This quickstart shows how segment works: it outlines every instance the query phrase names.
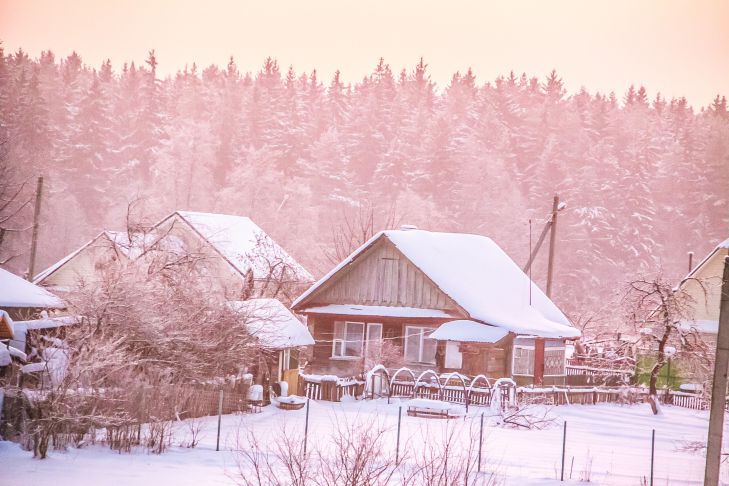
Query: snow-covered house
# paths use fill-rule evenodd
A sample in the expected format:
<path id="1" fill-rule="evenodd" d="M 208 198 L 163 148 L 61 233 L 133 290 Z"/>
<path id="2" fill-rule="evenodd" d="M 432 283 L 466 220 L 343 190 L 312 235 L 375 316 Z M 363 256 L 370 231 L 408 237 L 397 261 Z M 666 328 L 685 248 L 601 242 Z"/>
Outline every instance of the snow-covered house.
<path id="1" fill-rule="evenodd" d="M 56 309 L 62 309 L 67 306 L 60 298 L 44 289 L 12 273 L 0 268 L 0 310 L 6 311 L 12 319 L 19 319 L 35 317 L 43 310 Z"/>
<path id="2" fill-rule="evenodd" d="M 690 295 L 692 299 L 692 318 L 682 323 L 684 327 L 694 329 L 700 333 L 705 341 L 711 344 L 715 343 L 718 331 L 721 291 L 725 257 L 729 255 L 729 238 L 719 244 L 681 280 L 678 287 Z"/>
<path id="3" fill-rule="evenodd" d="M 297 391 L 299 370 L 299 355 L 301 348 L 314 345 L 314 340 L 307 327 L 282 303 L 278 299 L 261 298 L 242 301 L 228 302 L 229 306 L 244 319 L 249 332 L 256 340 L 263 350 L 258 363 L 255 363 L 249 371 L 253 374 L 255 383 L 264 385 L 265 390 L 271 383 L 284 381 L 288 383 L 288 389 Z"/>
<path id="4" fill-rule="evenodd" d="M 104 231 L 89 242 L 37 275 L 34 280 L 36 284 L 60 291 L 72 291 L 82 281 L 89 281 L 100 275 L 99 271 L 111 264 L 134 261 L 154 251 L 184 252 L 203 260 L 208 275 L 231 295 L 226 295 L 227 300 L 236 300 L 251 296 L 286 298 L 295 296 L 314 280 L 310 273 L 249 218 L 241 216 L 185 211 L 175 211 L 145 231 L 127 232 Z"/>
<path id="5" fill-rule="evenodd" d="M 4 347 L 6 356 L 14 356 L 24 360 L 29 349 L 31 340 L 28 335 L 34 334 L 41 335 L 51 333 L 67 324 L 66 318 L 48 318 L 48 311 L 53 312 L 63 309 L 67 306 L 64 301 L 46 290 L 3 269 L 0 270 L 0 346 Z"/>
<path id="6" fill-rule="evenodd" d="M 362 360 L 370 353 L 382 350 L 386 342 L 396 345 L 405 364 L 412 368 L 431 368 L 441 372 L 456 371 L 469 375 L 485 374 L 490 377 L 512 377 L 520 383 L 563 383 L 565 378 L 565 341 L 579 337 L 580 333 L 559 309 L 491 239 L 480 235 L 432 232 L 404 227 L 378 233 L 297 298 L 292 307 L 294 311 L 307 315 L 316 342 L 311 363 L 313 372 L 346 375 L 355 374 L 362 369 Z"/>

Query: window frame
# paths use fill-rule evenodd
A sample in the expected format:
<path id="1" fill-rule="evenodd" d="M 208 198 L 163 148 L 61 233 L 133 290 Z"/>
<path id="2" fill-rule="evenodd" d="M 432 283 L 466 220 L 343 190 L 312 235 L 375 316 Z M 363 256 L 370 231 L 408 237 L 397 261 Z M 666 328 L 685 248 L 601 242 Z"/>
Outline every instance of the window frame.
<path id="1" fill-rule="evenodd" d="M 373 341 L 377 341 L 382 344 L 384 337 L 384 328 L 383 323 L 375 322 L 366 322 L 365 332 L 364 345 L 363 357 L 367 358 L 369 353 L 371 344 L 369 344 Z M 371 339 L 371 330 L 376 327 L 379 327 L 379 332 L 380 338 Z"/>
<path id="2" fill-rule="evenodd" d="M 512 345 L 512 357 L 511 370 L 513 376 L 534 376 L 535 358 L 535 345 L 517 344 Z M 527 373 L 517 373 L 516 370 L 515 364 L 517 361 L 517 349 L 527 351 L 527 365 L 531 360 L 531 370 L 527 370 Z M 531 359 L 529 359 L 529 355 L 531 355 Z"/>
<path id="3" fill-rule="evenodd" d="M 331 354 L 331 359 L 340 360 L 356 360 L 364 358 L 365 346 L 365 335 L 367 327 L 366 322 L 352 321 L 334 321 L 333 326 L 334 324 Z M 349 342 L 355 342 L 346 339 L 348 332 L 347 328 L 349 324 L 353 324 L 361 326 L 362 330 L 360 334 L 360 344 L 359 354 L 355 356 L 346 354 L 347 346 L 345 345 Z M 342 323 L 342 338 L 337 338 L 336 328 L 338 323 Z M 338 344 L 340 348 L 340 354 L 336 353 Z"/>
<path id="4" fill-rule="evenodd" d="M 436 365 L 437 343 L 436 344 L 436 351 L 434 352 L 432 361 L 423 361 L 424 342 L 427 338 L 426 333 L 435 331 L 435 328 L 430 326 L 414 325 L 405 324 L 403 338 L 403 354 L 406 362 L 414 364 L 423 364 Z M 418 351 L 418 361 L 411 361 L 408 356 L 408 329 L 417 329 L 422 331 L 419 332 Z"/>

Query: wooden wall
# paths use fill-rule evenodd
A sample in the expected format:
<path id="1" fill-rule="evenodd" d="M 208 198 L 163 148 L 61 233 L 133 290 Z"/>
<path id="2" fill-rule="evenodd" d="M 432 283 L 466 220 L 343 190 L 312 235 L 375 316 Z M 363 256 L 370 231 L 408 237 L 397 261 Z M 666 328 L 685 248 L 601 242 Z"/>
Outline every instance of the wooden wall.
<path id="1" fill-rule="evenodd" d="M 382 238 L 350 267 L 333 278 L 321 289 L 306 300 L 320 304 L 351 304 L 412 307 L 457 311 L 457 307 L 448 296 L 441 291 L 418 269 L 406 258 L 397 249 L 388 239 Z"/>

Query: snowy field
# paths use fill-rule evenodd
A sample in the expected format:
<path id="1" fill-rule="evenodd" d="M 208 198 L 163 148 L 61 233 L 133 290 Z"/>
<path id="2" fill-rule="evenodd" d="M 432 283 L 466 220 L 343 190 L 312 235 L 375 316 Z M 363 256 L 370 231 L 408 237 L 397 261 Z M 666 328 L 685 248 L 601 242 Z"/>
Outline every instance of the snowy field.
<path id="1" fill-rule="evenodd" d="M 615 484 L 638 485 L 650 472 L 651 429 L 656 429 L 655 485 L 702 484 L 704 462 L 703 455 L 680 450 L 688 441 L 705 441 L 708 424 L 708 413 L 667 406 L 663 410 L 663 415 L 653 416 L 647 405 L 623 406 L 604 404 L 595 406 L 563 406 L 551 408 L 550 415 L 555 419 L 553 424 L 544 430 L 507 429 L 494 426 L 492 419 L 486 418 L 483 458 L 484 468 L 494 474 L 500 485 L 543 485 L 559 483 L 563 422 L 567 420 L 566 481 L 576 483 L 588 478 L 592 484 Z M 190 428 L 185 422 L 176 424 L 173 446 L 163 455 L 149 454 L 142 449 L 130 454 L 118 454 L 102 446 L 93 446 L 61 452 L 53 451 L 47 460 L 33 460 L 29 452 L 23 451 L 14 443 L 0 441 L 0 484 L 14 484 L 22 477 L 22 484 L 63 486 L 84 484 L 105 485 L 198 485 L 235 484 L 240 455 L 235 450 L 251 432 L 266 447 L 272 447 L 284 434 L 297 439 L 303 435 L 305 410 L 284 411 L 269 405 L 260 414 L 230 415 L 222 417 L 221 452 L 215 452 L 217 417 L 202 418 L 201 443 L 194 449 L 179 446 L 189 441 Z M 383 454 L 394 458 L 399 404 L 382 401 L 343 402 L 311 402 L 308 445 L 310 451 L 327 447 L 334 427 L 353 427 L 379 431 Z M 448 420 L 407 416 L 403 405 L 401 440 L 401 454 L 407 462 L 428 444 L 437 446 L 449 435 L 458 447 L 467 447 L 469 434 L 477 436 L 482 409 L 475 407 L 467 417 Z M 729 473 L 722 473 L 723 484 L 729 484 Z"/>

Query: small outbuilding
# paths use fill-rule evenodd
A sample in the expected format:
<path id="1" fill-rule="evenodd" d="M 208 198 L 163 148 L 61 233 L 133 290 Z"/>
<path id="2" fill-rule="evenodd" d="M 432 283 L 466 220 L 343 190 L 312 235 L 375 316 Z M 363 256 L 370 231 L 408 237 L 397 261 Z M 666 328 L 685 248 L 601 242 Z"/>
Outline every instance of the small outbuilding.
<path id="1" fill-rule="evenodd" d="M 261 298 L 242 301 L 229 302 L 229 306 L 244 319 L 248 330 L 263 350 L 258 361 L 251 370 L 256 384 L 264 385 L 264 389 L 276 382 L 287 382 L 289 390 L 298 390 L 299 358 L 301 349 L 308 346 L 314 345 L 314 340 L 307 327 L 279 300 L 267 298 Z"/>

